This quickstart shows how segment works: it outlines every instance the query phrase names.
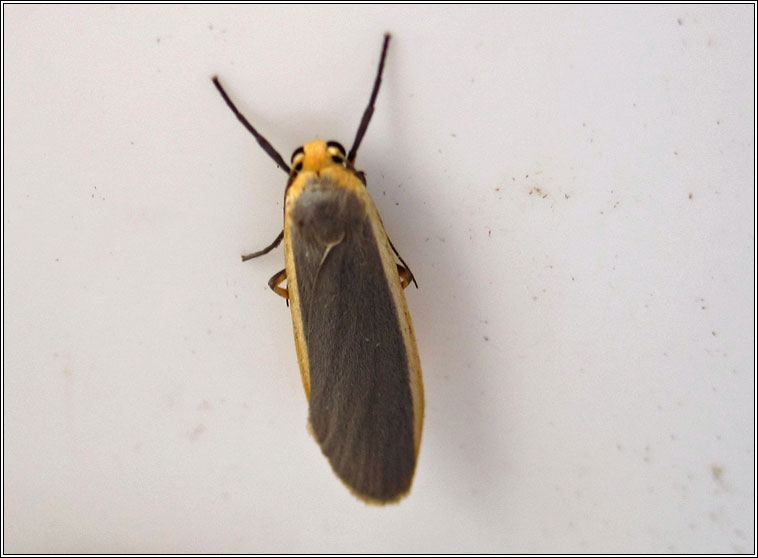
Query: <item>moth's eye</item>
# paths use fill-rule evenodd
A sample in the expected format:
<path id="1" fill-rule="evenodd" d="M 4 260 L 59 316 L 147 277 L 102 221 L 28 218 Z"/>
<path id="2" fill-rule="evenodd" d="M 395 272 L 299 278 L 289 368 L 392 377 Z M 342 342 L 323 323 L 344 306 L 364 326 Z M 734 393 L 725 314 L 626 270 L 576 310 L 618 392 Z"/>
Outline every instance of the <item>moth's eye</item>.
<path id="1" fill-rule="evenodd" d="M 298 174 L 302 169 L 303 165 L 303 161 L 305 156 L 303 147 L 299 147 L 292 155 L 291 162 L 293 166 L 292 171 L 294 174 Z"/>
<path id="2" fill-rule="evenodd" d="M 300 155 L 301 160 L 304 155 L 304 147 L 302 146 L 296 149 L 293 153 L 291 157 L 291 163 L 294 164 L 296 163 L 296 158 Z"/>
<path id="3" fill-rule="evenodd" d="M 344 164 L 345 154 L 344 149 L 340 143 L 333 141 L 327 142 L 327 152 L 331 157 L 334 162 L 341 165 Z"/>
<path id="4" fill-rule="evenodd" d="M 344 148 L 339 142 L 333 141 L 329 141 L 327 144 L 327 149 L 330 154 L 338 153 L 343 159 L 346 153 Z"/>

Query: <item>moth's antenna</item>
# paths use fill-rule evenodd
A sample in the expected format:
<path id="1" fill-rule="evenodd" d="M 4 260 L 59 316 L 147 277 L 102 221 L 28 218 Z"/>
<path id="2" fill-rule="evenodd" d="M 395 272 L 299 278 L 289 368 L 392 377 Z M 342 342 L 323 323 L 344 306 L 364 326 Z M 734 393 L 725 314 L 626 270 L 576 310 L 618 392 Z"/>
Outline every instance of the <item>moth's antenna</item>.
<path id="1" fill-rule="evenodd" d="M 347 158 L 349 163 L 353 164 L 357 155 L 357 151 L 365 133 L 374 111 L 374 106 L 381 82 L 382 75 L 388 46 L 391 37 L 389 33 L 384 35 L 384 40 L 378 69 L 369 103 L 365 110 L 354 141 Z"/>
<path id="2" fill-rule="evenodd" d="M 256 139 L 258 143 L 262 148 L 276 163 L 282 169 L 289 175 L 290 169 L 281 156 L 276 150 L 249 122 L 236 107 L 227 94 L 221 85 L 216 75 L 212 79 L 215 86 L 229 107 L 239 120 Z"/>

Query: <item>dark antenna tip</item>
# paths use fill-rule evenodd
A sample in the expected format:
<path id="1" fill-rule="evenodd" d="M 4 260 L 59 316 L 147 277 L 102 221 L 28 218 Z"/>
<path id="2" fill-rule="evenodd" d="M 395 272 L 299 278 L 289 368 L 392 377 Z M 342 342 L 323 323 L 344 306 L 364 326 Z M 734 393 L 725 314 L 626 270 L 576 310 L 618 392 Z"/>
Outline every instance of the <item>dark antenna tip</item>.
<path id="1" fill-rule="evenodd" d="M 349 163 L 353 164 L 357 155 L 358 149 L 365 133 L 374 111 L 374 107 L 380 86 L 389 42 L 391 37 L 390 33 L 385 33 L 379 64 L 369 103 L 365 110 L 353 143 L 347 158 Z"/>
<path id="2" fill-rule="evenodd" d="M 226 103 L 238 119 L 255 138 L 261 147 L 275 162 L 282 169 L 289 175 L 290 169 L 281 156 L 276 150 L 249 122 L 245 117 L 237 108 L 231 100 L 220 83 L 217 75 L 213 75 L 212 81 Z"/>

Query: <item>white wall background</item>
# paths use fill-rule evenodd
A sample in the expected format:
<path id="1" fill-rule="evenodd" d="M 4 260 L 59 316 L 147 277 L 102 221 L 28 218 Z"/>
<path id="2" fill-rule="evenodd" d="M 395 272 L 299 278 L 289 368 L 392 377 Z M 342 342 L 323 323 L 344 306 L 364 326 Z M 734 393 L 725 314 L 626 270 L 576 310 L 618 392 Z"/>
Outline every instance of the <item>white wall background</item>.
<path id="1" fill-rule="evenodd" d="M 754 552 L 754 15 L 754 5 L 710 6 L 94 6 L 4 5 L 4 464 L 4 552 Z M 318 137 L 350 143 L 366 104 L 384 30 L 394 33 L 377 110 L 358 158 L 393 241 L 411 265 L 422 288 L 407 290 L 424 368 L 428 415 L 413 493 L 397 507 L 365 507 L 342 486 L 308 433 L 288 309 L 265 283 L 284 264 L 281 250 L 243 266 L 238 255 L 267 245 L 280 230 L 284 177 L 230 113 L 209 80 L 217 72 L 244 112 L 287 158 L 295 147 Z"/>

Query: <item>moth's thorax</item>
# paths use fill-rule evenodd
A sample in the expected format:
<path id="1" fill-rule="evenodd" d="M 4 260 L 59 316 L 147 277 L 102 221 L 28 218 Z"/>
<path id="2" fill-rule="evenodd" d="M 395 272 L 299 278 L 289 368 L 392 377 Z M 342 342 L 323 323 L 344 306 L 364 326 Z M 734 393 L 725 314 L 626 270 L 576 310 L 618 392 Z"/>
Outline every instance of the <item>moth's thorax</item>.
<path id="1" fill-rule="evenodd" d="M 353 172 L 344 166 L 334 163 L 328 163 L 314 170 L 305 170 L 305 166 L 294 179 L 286 190 L 285 199 L 285 216 L 291 212 L 297 200 L 305 191 L 346 189 L 357 193 L 365 191 L 365 186 L 356 176 Z"/>

